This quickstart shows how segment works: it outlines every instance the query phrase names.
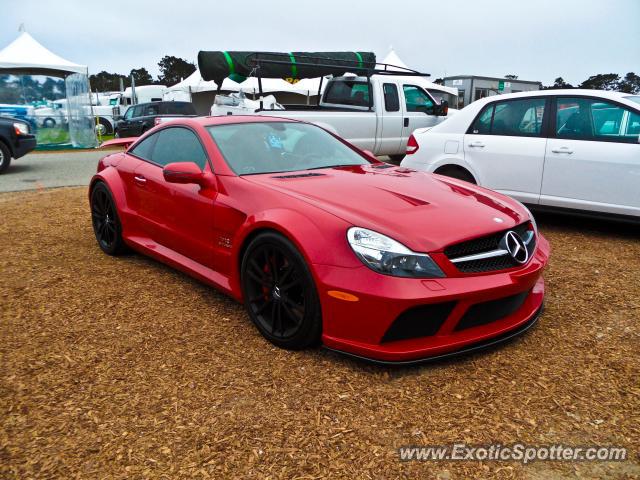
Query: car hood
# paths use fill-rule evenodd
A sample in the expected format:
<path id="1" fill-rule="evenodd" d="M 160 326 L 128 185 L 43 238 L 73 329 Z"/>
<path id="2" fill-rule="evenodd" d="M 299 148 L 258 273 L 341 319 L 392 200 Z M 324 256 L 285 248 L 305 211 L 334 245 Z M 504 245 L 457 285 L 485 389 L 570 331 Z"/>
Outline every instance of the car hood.
<path id="1" fill-rule="evenodd" d="M 250 175 L 243 178 L 289 195 L 330 213 L 353 225 L 371 229 L 396 239 L 415 251 L 430 252 L 439 251 L 452 244 L 507 229 L 526 221 L 529 217 L 527 211 L 515 201 L 497 193 L 457 180 L 404 168 L 384 165 L 338 167 L 308 171 Z"/>

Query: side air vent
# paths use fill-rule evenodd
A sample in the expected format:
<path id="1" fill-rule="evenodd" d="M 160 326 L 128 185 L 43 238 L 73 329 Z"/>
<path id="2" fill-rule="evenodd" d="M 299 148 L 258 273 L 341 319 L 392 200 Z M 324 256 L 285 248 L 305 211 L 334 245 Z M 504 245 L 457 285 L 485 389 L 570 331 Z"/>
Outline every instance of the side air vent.
<path id="1" fill-rule="evenodd" d="M 304 173 L 302 174 L 298 174 L 284 175 L 272 177 L 274 178 L 283 179 L 297 178 L 312 177 L 323 176 L 326 174 L 316 173 Z"/>

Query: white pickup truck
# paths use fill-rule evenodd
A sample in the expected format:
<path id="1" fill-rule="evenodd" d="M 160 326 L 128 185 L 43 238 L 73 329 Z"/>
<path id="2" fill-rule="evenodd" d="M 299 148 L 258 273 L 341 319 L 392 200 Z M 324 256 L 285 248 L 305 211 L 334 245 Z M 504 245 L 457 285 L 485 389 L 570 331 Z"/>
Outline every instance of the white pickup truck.
<path id="1" fill-rule="evenodd" d="M 447 102 L 439 100 L 430 91 L 435 85 L 418 76 L 396 75 L 374 75 L 368 78 L 352 75 L 330 78 L 317 106 L 300 105 L 282 106 L 274 102 L 263 102 L 262 109 L 258 103 L 237 95 L 232 98 L 218 95 L 211 109 L 211 115 L 264 115 L 301 120 L 316 124 L 337 134 L 360 148 L 371 151 L 374 155 L 386 155 L 395 161 L 401 160 L 405 155 L 408 138 L 415 129 L 434 126 L 450 115 Z M 451 89 L 442 88 L 442 93 L 452 95 Z"/>

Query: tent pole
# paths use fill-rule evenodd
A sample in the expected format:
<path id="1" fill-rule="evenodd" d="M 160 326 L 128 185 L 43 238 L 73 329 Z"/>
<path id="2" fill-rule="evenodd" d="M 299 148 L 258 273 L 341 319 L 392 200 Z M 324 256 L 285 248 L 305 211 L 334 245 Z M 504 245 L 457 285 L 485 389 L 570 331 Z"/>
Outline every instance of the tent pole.
<path id="1" fill-rule="evenodd" d="M 321 75 L 318 91 L 318 96 L 317 103 L 318 107 L 320 105 L 321 93 L 323 81 L 324 77 L 322 76 Z"/>

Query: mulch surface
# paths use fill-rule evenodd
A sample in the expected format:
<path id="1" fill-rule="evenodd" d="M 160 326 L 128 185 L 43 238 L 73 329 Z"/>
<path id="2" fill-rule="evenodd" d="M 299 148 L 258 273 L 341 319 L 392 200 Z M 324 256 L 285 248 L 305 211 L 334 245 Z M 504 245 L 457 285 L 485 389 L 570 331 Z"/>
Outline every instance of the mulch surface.
<path id="1" fill-rule="evenodd" d="M 545 312 L 535 328 L 515 342 L 475 355 L 413 368 L 386 368 L 357 361 L 320 349 L 293 353 L 272 347 L 258 333 L 239 304 L 182 274 L 137 254 L 112 259 L 99 251 L 92 233 L 85 188 L 0 195 L 0 307 L 0 478 L 313 478 L 378 479 L 413 478 L 639 478 L 640 429 L 640 231 L 588 221 L 539 217 L 540 228 L 553 245 L 552 259 L 546 273 L 548 293 Z M 538 462 L 526 465 L 512 462 L 400 462 L 399 446 L 453 444 L 513 443 L 626 446 L 631 458 L 624 462 Z"/>

